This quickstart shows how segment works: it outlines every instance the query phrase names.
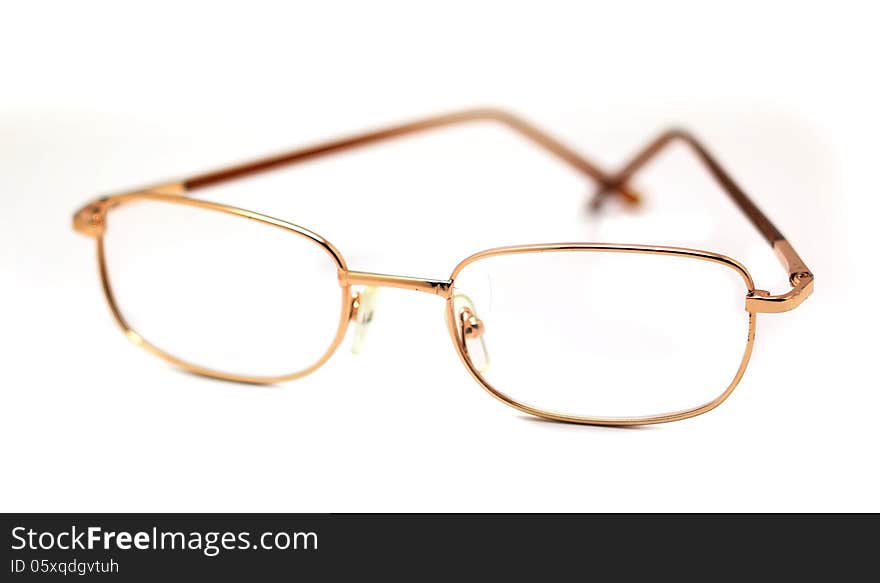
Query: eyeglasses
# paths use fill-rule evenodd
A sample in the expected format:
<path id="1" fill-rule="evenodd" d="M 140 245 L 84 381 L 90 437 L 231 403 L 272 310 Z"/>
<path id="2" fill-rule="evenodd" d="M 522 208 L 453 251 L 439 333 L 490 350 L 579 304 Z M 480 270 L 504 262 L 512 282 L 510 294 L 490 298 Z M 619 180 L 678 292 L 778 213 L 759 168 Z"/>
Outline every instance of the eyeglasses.
<path id="1" fill-rule="evenodd" d="M 813 275 L 783 235 L 694 137 L 678 129 L 661 134 L 618 171 L 608 174 L 563 143 L 517 116 L 494 109 L 477 109 L 438 116 L 341 139 L 161 185 L 99 198 L 75 213 L 74 230 L 96 239 L 100 278 L 112 315 L 132 342 L 176 365 L 200 375 L 248 383 L 274 383 L 299 378 L 319 368 L 339 346 L 352 322 L 356 350 L 373 315 L 377 290 L 385 286 L 433 294 L 445 300 L 445 320 L 456 350 L 467 370 L 490 394 L 520 411 L 559 421 L 611 425 L 633 425 L 674 421 L 705 413 L 724 401 L 742 378 L 754 345 L 757 313 L 780 313 L 795 308 L 812 293 Z M 779 296 L 756 288 L 747 268 L 736 260 L 711 251 L 639 244 L 553 243 L 501 247 L 478 252 L 462 260 L 447 279 L 428 279 L 351 270 L 333 244 L 307 228 L 253 211 L 187 197 L 201 189 L 333 153 L 423 131 L 481 120 L 504 124 L 599 184 L 590 206 L 597 209 L 610 196 L 635 206 L 642 199 L 630 186 L 633 176 L 671 142 L 685 143 L 775 251 L 789 275 L 790 290 Z"/>

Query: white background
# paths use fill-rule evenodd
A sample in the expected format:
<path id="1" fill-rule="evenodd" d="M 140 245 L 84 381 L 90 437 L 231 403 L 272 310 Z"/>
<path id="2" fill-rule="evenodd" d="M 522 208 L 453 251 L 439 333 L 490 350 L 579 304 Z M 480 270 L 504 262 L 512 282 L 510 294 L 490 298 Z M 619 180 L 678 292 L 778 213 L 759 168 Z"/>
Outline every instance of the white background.
<path id="1" fill-rule="evenodd" d="M 600 2 L 560 4 L 544 1 L 531 6 L 450 2 L 417 8 L 406 3 L 222 3 L 4 2 L 0 24 L 0 283 L 1 294 L 0 511 L 878 511 L 877 494 L 876 270 L 877 170 L 876 16 L 856 2 L 811 7 L 805 3 Z M 460 365 L 444 326 L 442 301 L 427 295 L 384 289 L 364 354 L 352 356 L 348 339 L 326 366 L 310 377 L 278 387 L 258 388 L 183 375 L 129 344 L 116 328 L 100 294 L 91 241 L 71 232 L 70 214 L 92 197 L 399 120 L 474 105 L 503 105 L 539 123 L 610 168 L 670 123 L 685 125 L 702 137 L 798 249 L 816 275 L 816 294 L 796 312 L 760 317 L 755 354 L 741 385 L 721 408 L 689 421 L 635 430 L 557 424 L 529 418 L 487 396 Z M 720 251 L 744 261 L 760 286 L 782 292 L 785 278 L 769 248 L 682 148 L 671 152 L 636 180 L 648 202 L 637 215 L 612 208 L 601 220 L 581 212 L 589 183 L 500 128 L 478 125 L 321 161 L 205 195 L 295 221 L 324 234 L 342 250 L 351 268 L 444 278 L 465 255 L 494 245 L 571 240 L 680 244 Z"/>

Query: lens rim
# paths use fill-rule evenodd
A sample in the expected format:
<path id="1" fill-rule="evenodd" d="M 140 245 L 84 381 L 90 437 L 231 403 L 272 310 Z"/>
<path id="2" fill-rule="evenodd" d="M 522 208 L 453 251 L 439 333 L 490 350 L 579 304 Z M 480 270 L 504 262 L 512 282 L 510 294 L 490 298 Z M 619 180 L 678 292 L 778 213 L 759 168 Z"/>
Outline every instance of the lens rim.
<path id="1" fill-rule="evenodd" d="M 341 290 L 340 318 L 335 336 L 330 345 L 317 361 L 307 367 L 294 372 L 281 375 L 248 375 L 225 372 L 193 363 L 178 357 L 158 347 L 136 331 L 125 319 L 113 291 L 105 253 L 104 231 L 103 223 L 96 239 L 97 259 L 102 290 L 114 319 L 129 340 L 138 346 L 172 364 L 193 373 L 224 380 L 254 384 L 272 384 L 300 378 L 316 370 L 330 358 L 343 340 L 352 314 L 352 294 L 350 286 L 344 283 L 344 277 L 336 277 Z M 105 213 L 111 214 L 114 207 L 138 200 L 147 200 L 198 207 L 210 212 L 220 212 L 265 224 L 303 238 L 321 247 L 335 263 L 338 273 L 346 273 L 347 267 L 341 254 L 329 241 L 310 230 L 290 222 L 263 214 L 223 204 L 166 194 L 143 191 L 114 196 L 108 203 Z"/>
<path id="2" fill-rule="evenodd" d="M 448 329 L 457 353 L 470 374 L 487 392 L 500 401 L 522 412 L 555 421 L 583 424 L 618 426 L 628 426 L 671 422 L 688 418 L 710 411 L 725 401 L 741 380 L 747 367 L 754 345 L 756 326 L 756 313 L 748 310 L 746 299 L 755 293 L 754 282 L 746 267 L 741 263 L 727 256 L 708 251 L 680 247 L 628 244 L 582 243 L 556 243 L 497 247 L 473 254 L 461 261 L 454 269 L 450 277 L 452 292 L 447 300 L 446 316 Z M 645 416 L 623 417 L 598 417 L 573 415 L 551 410 L 543 409 L 522 403 L 497 389 L 483 377 L 468 355 L 466 344 L 459 330 L 453 299 L 455 295 L 455 281 L 460 272 L 472 263 L 497 256 L 549 252 L 588 252 L 633 253 L 682 257 L 716 263 L 732 269 L 741 276 L 745 284 L 744 308 L 748 313 L 748 328 L 746 344 L 739 367 L 732 380 L 719 396 L 704 404 L 680 411 Z"/>
<path id="3" fill-rule="evenodd" d="M 354 311 L 353 295 L 348 277 L 350 273 L 340 252 L 327 240 L 308 229 L 284 220 L 229 205 L 147 190 L 116 195 L 98 200 L 82 212 L 89 212 L 89 231 L 96 239 L 97 259 L 102 289 L 114 318 L 129 340 L 151 353 L 190 372 L 218 379 L 257 384 L 277 383 L 302 377 L 316 370 L 328 360 L 343 341 Z M 114 207 L 135 200 L 150 200 L 199 207 L 210 211 L 227 213 L 275 227 L 305 238 L 320 246 L 333 260 L 337 267 L 342 302 L 336 335 L 325 353 L 312 365 L 290 374 L 271 376 L 242 375 L 220 371 L 198 365 L 177 357 L 153 345 L 128 324 L 119 308 L 111 286 L 104 250 L 104 221 L 107 213 Z M 445 297 L 447 326 L 456 351 L 471 376 L 492 396 L 517 410 L 550 420 L 582 424 L 627 426 L 670 422 L 688 418 L 710 411 L 726 400 L 740 381 L 747 367 L 754 344 L 756 325 L 756 312 L 750 309 L 749 301 L 744 302 L 749 318 L 746 345 L 739 367 L 732 381 L 720 395 L 708 403 L 678 412 L 636 417 L 596 417 L 572 415 L 538 408 L 519 402 L 493 387 L 481 374 L 470 360 L 464 340 L 459 333 L 454 306 L 455 280 L 459 273 L 471 263 L 499 255 L 570 251 L 637 253 L 685 257 L 717 263 L 734 270 L 742 277 L 746 288 L 746 300 L 755 295 L 754 281 L 745 266 L 732 258 L 713 252 L 689 248 L 631 244 L 585 243 L 549 243 L 491 248 L 471 255 L 457 264 L 440 294 L 434 280 L 428 281 L 432 292 Z"/>

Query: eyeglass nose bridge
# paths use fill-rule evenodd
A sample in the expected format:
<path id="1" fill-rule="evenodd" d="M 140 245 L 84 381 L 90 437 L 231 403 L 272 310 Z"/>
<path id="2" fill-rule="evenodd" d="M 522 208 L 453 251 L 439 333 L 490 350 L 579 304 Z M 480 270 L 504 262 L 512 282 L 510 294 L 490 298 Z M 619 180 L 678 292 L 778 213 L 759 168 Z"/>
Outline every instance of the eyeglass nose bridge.
<path id="1" fill-rule="evenodd" d="M 451 297 L 453 286 L 452 280 L 444 280 L 382 274 L 367 272 L 339 270 L 339 283 L 344 286 L 359 285 L 379 287 L 389 287 L 429 293 L 447 299 Z"/>
<path id="2" fill-rule="evenodd" d="M 359 355 L 363 350 L 366 331 L 372 319 L 378 290 L 382 287 L 389 287 L 412 290 L 439 296 L 443 298 L 450 298 L 452 294 L 452 280 L 442 280 L 390 275 L 367 272 L 351 271 L 340 269 L 338 273 L 339 281 L 343 287 L 358 286 L 362 288 L 352 294 L 352 300 L 349 318 L 355 325 L 354 341 L 352 345 L 352 352 Z"/>

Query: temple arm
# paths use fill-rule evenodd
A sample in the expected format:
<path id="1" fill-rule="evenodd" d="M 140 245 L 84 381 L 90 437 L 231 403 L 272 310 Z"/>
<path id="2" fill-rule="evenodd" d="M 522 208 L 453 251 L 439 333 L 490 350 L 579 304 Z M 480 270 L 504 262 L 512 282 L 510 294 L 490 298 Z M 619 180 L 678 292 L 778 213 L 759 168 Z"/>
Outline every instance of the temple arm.
<path id="1" fill-rule="evenodd" d="M 689 147 L 731 199 L 771 245 L 788 273 L 792 289 L 785 294 L 774 296 L 763 290 L 755 290 L 747 300 L 747 309 L 752 312 L 782 312 L 795 308 L 813 292 L 813 275 L 790 244 L 776 227 L 700 142 L 685 130 L 673 129 L 661 134 L 637 154 L 618 172 L 610 176 L 602 183 L 592 202 L 593 208 L 598 208 L 609 193 L 623 188 L 639 170 L 647 164 L 670 143 L 680 141 Z"/>
<path id="2" fill-rule="evenodd" d="M 153 185 L 138 189 L 158 194 L 184 196 L 192 191 L 237 179 L 244 178 L 327 155 L 429 130 L 472 122 L 489 121 L 502 124 L 564 162 L 583 175 L 598 182 L 605 194 L 618 194 L 624 202 L 635 205 L 641 201 L 640 196 L 624 184 L 609 185 L 611 177 L 573 149 L 525 120 L 503 110 L 488 108 L 479 108 L 444 114 L 334 140 L 174 181 Z M 78 210 L 74 218 L 74 229 L 91 236 L 99 232 L 100 227 L 95 221 L 108 197 L 102 197 Z"/>
<path id="3" fill-rule="evenodd" d="M 424 131 L 476 121 L 493 121 L 508 127 L 566 163 L 584 175 L 598 182 L 606 193 L 617 193 L 624 201 L 634 204 L 639 203 L 640 197 L 622 182 L 614 185 L 609 185 L 609 176 L 573 149 L 530 123 L 510 113 L 501 110 L 484 108 L 468 110 L 436 116 L 331 141 L 195 176 L 182 181 L 182 187 L 186 192 L 249 176 L 330 154 Z"/>

